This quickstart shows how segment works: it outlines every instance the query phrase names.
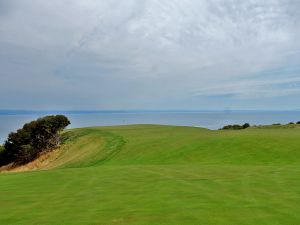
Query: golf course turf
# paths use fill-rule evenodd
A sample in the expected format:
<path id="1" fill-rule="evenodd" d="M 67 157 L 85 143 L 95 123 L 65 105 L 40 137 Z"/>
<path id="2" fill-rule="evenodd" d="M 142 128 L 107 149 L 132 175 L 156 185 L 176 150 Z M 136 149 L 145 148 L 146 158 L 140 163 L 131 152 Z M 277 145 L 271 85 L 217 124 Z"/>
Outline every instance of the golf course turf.
<path id="1" fill-rule="evenodd" d="M 252 128 L 241 130 L 222 130 L 214 131 L 202 128 L 155 125 L 128 125 L 128 126 L 94 127 L 67 130 L 63 135 L 65 144 L 49 159 L 49 163 L 38 170 L 23 172 L 8 172 L 0 173 L 0 224 L 40 225 L 67 224 L 124 224 L 147 225 L 171 224 L 212 225 L 300 225 L 300 125 L 286 126 L 271 126 Z"/>

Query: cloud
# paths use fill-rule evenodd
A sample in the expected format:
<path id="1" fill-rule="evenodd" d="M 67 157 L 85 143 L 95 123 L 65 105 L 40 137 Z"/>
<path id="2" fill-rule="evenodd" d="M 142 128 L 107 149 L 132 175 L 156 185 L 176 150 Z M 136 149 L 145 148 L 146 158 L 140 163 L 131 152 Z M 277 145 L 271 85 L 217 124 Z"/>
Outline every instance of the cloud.
<path id="1" fill-rule="evenodd" d="M 230 95 L 230 97 L 244 98 L 249 98 L 258 97 L 256 98 L 265 97 L 269 97 L 288 96 L 292 94 L 300 94 L 300 77 L 288 77 L 290 78 L 267 80 L 262 79 L 258 80 L 247 80 L 235 82 L 231 84 L 220 85 L 220 84 L 208 88 L 204 88 L 200 90 L 195 91 L 195 96 L 219 96 Z"/>
<path id="2" fill-rule="evenodd" d="M 0 0 L 0 82 L 0 107 L 27 108 L 55 107 L 64 108 L 165 108 L 192 108 L 199 107 L 194 96 L 201 96 L 201 107 L 212 107 L 212 100 L 208 97 L 221 95 L 231 100 L 227 103 L 239 107 L 237 99 L 251 99 L 249 107 L 256 107 L 254 99 L 299 96 L 298 86 L 292 86 L 293 82 L 298 82 L 299 69 L 289 72 L 289 68 L 299 68 L 300 52 L 299 1 L 269 0 L 265 1 L 253 0 L 249 1 L 229 0 L 200 1 L 192 0 L 134 0 L 122 1 L 112 0 L 102 1 L 86 0 L 42 1 L 38 0 L 18 1 L 14 0 L 8 1 Z M 9 98 L 5 97 L 8 92 L 12 93 Z M 219 106 L 219 101 L 215 101 L 215 106 Z"/>

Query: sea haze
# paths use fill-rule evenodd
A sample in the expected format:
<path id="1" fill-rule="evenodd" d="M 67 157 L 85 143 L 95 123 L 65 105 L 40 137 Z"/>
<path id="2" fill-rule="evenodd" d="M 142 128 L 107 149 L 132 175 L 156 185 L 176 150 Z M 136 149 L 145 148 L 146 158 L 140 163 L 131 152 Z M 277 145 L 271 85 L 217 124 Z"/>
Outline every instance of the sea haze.
<path id="1" fill-rule="evenodd" d="M 69 128 L 74 128 L 90 126 L 118 125 L 135 124 L 161 124 L 170 125 L 191 126 L 202 127 L 212 129 L 218 129 L 227 124 L 241 124 L 247 122 L 253 125 L 296 122 L 300 120 L 300 111 L 219 111 L 31 111 L 9 110 L 0 110 L 0 143 L 3 143 L 9 133 L 18 129 L 25 123 L 45 115 L 62 114 L 66 115 L 71 121 Z"/>

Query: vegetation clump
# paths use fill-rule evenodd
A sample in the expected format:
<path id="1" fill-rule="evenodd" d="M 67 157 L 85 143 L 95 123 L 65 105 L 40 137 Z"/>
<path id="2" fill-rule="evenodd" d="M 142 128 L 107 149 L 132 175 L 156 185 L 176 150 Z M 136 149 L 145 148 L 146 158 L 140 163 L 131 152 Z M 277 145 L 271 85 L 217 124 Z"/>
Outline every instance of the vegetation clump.
<path id="1" fill-rule="evenodd" d="M 62 115 L 57 115 L 55 116 L 46 116 L 30 122 L 25 124 L 21 129 L 19 129 L 15 132 L 10 133 L 4 145 L 4 150 L 0 152 L 0 165 L 5 165 L 11 163 L 20 164 L 24 164 L 29 162 L 36 158 L 41 152 L 48 151 L 59 146 L 60 142 L 60 133 L 64 128 L 70 124 L 68 118 Z"/>
<path id="2" fill-rule="evenodd" d="M 233 125 L 227 125 L 220 129 L 223 130 L 238 130 L 245 129 L 251 126 L 250 125 L 249 123 L 248 123 L 246 123 L 242 125 L 235 124 Z"/>

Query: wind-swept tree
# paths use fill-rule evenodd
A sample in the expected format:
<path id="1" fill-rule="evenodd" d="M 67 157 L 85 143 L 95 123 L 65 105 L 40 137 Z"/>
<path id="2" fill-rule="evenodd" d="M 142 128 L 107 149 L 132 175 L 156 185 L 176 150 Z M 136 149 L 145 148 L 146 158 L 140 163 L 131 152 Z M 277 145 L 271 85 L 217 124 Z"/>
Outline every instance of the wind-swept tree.
<path id="1" fill-rule="evenodd" d="M 32 160 L 37 157 L 39 153 L 50 150 L 56 147 L 60 144 L 60 133 L 64 128 L 70 124 L 68 118 L 62 115 L 57 115 L 55 116 L 47 116 L 25 124 L 23 128 L 9 134 L 7 139 L 4 145 L 4 150 L 0 154 L 0 165 L 2 165 L 13 162 L 20 164 L 26 163 Z"/>

